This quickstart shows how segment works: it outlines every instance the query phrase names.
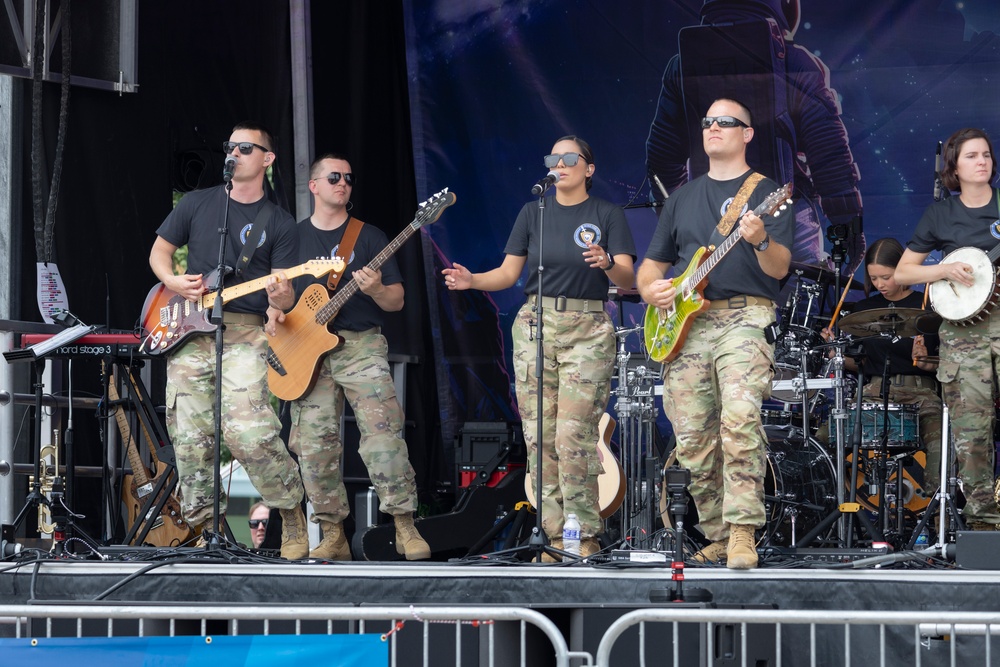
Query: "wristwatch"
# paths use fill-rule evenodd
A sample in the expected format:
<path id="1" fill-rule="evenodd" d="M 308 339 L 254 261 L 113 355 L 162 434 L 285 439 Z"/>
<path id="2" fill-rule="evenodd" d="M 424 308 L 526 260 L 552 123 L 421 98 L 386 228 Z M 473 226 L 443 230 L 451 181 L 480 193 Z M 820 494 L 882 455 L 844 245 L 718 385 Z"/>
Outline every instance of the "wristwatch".
<path id="1" fill-rule="evenodd" d="M 769 246 L 770 240 L 769 234 L 767 234 L 764 240 L 754 246 L 755 250 L 762 252 L 766 250 Z"/>
<path id="2" fill-rule="evenodd" d="M 614 259 L 610 252 L 606 252 L 606 257 L 609 265 L 602 270 L 608 271 L 613 268 L 615 264 Z"/>

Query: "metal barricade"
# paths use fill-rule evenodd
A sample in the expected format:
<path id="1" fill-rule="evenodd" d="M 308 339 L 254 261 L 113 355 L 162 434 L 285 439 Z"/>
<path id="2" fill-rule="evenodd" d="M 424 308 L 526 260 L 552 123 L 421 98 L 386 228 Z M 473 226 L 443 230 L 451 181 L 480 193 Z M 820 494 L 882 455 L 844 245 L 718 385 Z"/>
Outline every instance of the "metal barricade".
<path id="1" fill-rule="evenodd" d="M 377 632 L 390 643 L 390 665 L 443 665 L 452 654 L 456 665 L 463 664 L 462 656 L 469 653 L 468 646 L 463 650 L 463 629 L 473 628 L 480 635 L 475 664 L 493 667 L 512 665 L 553 664 L 559 667 L 569 667 L 571 658 L 574 665 L 592 665 L 592 656 L 587 653 L 569 651 L 561 631 L 549 618 L 534 610 L 516 607 L 347 606 L 151 605 L 109 605 L 0 605 L 0 626 L 13 625 L 16 629 L 7 636 L 25 637 L 30 622 L 37 621 L 45 632 L 35 631 L 31 636 L 94 636 L 93 624 L 106 622 L 106 637 L 128 636 L 132 637 L 225 634 L 328 634 Z M 410 623 L 420 624 L 420 651 L 400 649 L 400 638 Z M 454 643 L 449 647 L 431 641 L 432 627 L 454 624 Z M 538 636 L 547 637 L 552 653 L 541 651 Z M 70 631 L 59 631 L 56 626 L 59 620 L 71 623 Z M 224 623 L 225 632 L 214 631 L 219 622 Z M 85 621 L 90 621 L 90 634 L 84 631 Z M 510 640 L 512 632 L 518 633 L 516 642 Z M 192 621 L 195 627 L 184 627 Z"/>
<path id="2" fill-rule="evenodd" d="M 609 626 L 601 640 L 596 655 L 597 667 L 608 667 L 614 663 L 612 652 L 624 632 L 638 625 L 639 657 L 635 666 L 696 664 L 702 666 L 727 665 L 753 667 L 761 664 L 748 654 L 748 628 L 774 627 L 775 667 L 875 666 L 923 666 L 992 665 L 991 636 L 1000 633 L 1000 612 L 884 611 L 663 608 L 636 610 L 623 615 Z M 680 627 L 685 624 L 708 625 L 701 657 L 697 662 L 682 662 Z M 646 656 L 645 643 L 652 633 L 646 626 L 651 623 L 672 623 L 672 655 Z M 714 643 L 717 634 L 710 629 L 721 624 L 738 625 L 739 644 L 730 655 L 720 656 Z"/>

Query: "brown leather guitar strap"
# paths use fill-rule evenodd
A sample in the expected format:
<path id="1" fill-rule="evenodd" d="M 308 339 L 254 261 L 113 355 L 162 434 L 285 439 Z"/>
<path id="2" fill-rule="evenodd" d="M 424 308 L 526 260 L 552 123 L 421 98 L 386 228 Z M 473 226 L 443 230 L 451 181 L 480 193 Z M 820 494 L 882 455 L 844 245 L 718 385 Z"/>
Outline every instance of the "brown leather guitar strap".
<path id="1" fill-rule="evenodd" d="M 349 215 L 346 229 L 337 250 L 338 256 L 344 260 L 345 264 L 345 272 L 339 272 L 334 271 L 329 274 L 327 287 L 331 292 L 335 291 L 341 279 L 346 271 L 346 266 L 350 261 L 353 249 L 362 227 L 365 223 L 354 217 Z"/>
<path id="2" fill-rule="evenodd" d="M 747 178 L 728 208 L 725 214 L 718 224 L 716 229 L 724 238 L 729 236 L 735 223 L 757 185 L 764 177 L 761 173 L 754 172 Z"/>

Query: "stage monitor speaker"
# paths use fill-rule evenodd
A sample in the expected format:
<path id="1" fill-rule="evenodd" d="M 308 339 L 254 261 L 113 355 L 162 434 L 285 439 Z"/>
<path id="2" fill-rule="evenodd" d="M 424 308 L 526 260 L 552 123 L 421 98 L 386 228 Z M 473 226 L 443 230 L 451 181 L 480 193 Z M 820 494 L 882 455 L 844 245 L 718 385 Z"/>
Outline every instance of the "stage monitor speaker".
<path id="1" fill-rule="evenodd" d="M 1000 560 L 996 556 L 1000 551 L 1000 532 L 986 531 L 960 531 L 956 532 L 955 553 L 956 564 L 964 569 L 982 570 L 1000 570 Z"/>

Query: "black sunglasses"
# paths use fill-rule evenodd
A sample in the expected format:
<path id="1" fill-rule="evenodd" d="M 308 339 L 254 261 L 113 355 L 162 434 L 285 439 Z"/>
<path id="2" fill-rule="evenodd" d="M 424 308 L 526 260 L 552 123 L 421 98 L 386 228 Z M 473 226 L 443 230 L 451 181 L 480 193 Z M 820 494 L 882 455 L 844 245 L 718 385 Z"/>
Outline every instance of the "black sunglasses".
<path id="1" fill-rule="evenodd" d="M 248 522 L 250 529 L 256 529 L 260 526 L 267 527 L 268 523 L 268 519 L 250 519 Z"/>
<path id="2" fill-rule="evenodd" d="M 550 169 L 555 168 L 561 159 L 566 167 L 572 167 L 577 165 L 582 156 L 578 153 L 570 152 L 571 153 L 557 154 L 551 154 L 547 155 L 543 158 L 544 166 Z"/>
<path id="3" fill-rule="evenodd" d="M 326 179 L 331 185 L 338 183 L 342 177 L 347 185 L 353 186 L 354 182 L 354 175 L 350 172 L 346 173 L 334 172 L 330 172 Z"/>
<path id="4" fill-rule="evenodd" d="M 262 145 L 251 142 L 239 142 L 225 141 L 223 144 L 223 148 L 226 154 L 232 154 L 237 147 L 242 155 L 251 155 L 255 147 L 266 153 L 271 151 Z"/>
<path id="5" fill-rule="evenodd" d="M 739 119 L 731 116 L 725 116 L 709 117 L 711 116 L 702 118 L 701 125 L 702 129 L 709 129 L 714 122 L 717 122 L 720 128 L 731 128 L 739 126 L 746 128 L 751 127 Z"/>

